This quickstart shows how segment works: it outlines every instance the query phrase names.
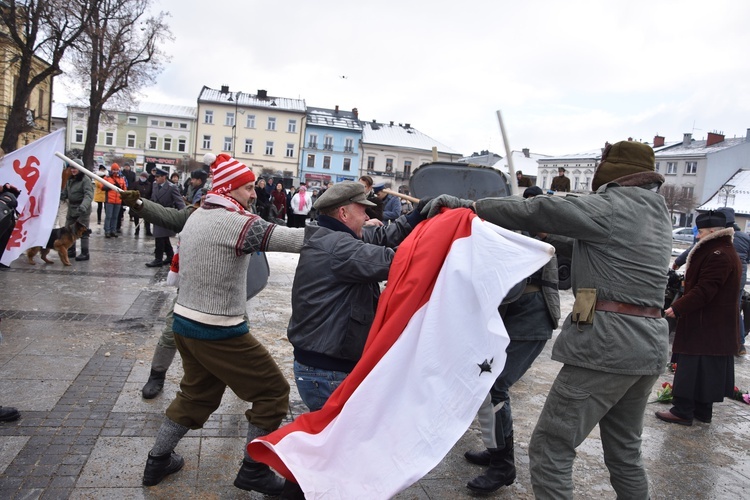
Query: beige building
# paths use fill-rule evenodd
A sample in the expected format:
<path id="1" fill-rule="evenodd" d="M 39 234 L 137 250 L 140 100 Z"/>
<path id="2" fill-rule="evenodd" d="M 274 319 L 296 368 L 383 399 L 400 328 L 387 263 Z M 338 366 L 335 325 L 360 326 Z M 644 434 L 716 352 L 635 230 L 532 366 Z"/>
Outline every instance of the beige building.
<path id="1" fill-rule="evenodd" d="M 363 122 L 364 127 L 362 133 L 360 175 L 368 175 L 372 177 L 375 183 L 390 183 L 394 190 L 401 186 L 408 188 L 410 178 L 413 171 L 421 165 L 433 161 L 433 147 L 437 153 L 437 161 L 446 162 L 454 162 L 459 160 L 462 155 L 445 145 L 420 132 L 409 124 L 379 123 L 374 120 L 370 122 Z"/>
<path id="2" fill-rule="evenodd" d="M 50 77 L 34 88 L 26 103 L 26 121 L 24 130 L 19 136 L 17 145 L 18 149 L 50 133 L 52 98 L 52 78 Z M 0 139 L 4 134 L 6 125 L 15 94 L 15 87 L 18 76 L 19 66 L 19 55 L 17 50 L 9 41 L 6 35 L 7 27 L 0 23 Z M 39 72 L 49 64 L 35 55 L 32 71 Z"/>
<path id="3" fill-rule="evenodd" d="M 238 91 L 231 91 L 227 85 L 218 90 L 204 86 L 197 100 L 197 131 L 193 157 L 200 162 L 206 153 L 218 154 L 226 153 L 248 165 L 257 174 L 282 175 L 286 177 L 297 177 L 301 147 L 304 135 L 306 106 L 304 100 L 270 96 L 264 89 L 254 95 Z"/>

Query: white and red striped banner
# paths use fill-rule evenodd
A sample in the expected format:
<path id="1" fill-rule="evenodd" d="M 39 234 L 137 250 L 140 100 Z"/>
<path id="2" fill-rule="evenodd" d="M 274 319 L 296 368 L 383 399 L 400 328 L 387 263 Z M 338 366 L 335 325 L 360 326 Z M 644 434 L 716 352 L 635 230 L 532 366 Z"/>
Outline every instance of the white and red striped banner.
<path id="1" fill-rule="evenodd" d="M 416 482 L 439 463 L 468 428 L 497 375 L 503 370 L 509 338 L 496 309 L 511 287 L 544 265 L 554 252 L 551 246 L 486 223 L 465 208 L 445 212 L 419 225 L 399 247 L 360 362 L 319 411 L 301 415 L 294 422 L 247 445 L 251 457 L 268 464 L 288 478 L 297 481 L 308 499 L 387 499 Z"/>
<path id="2" fill-rule="evenodd" d="M 2 257 L 1 264 L 8 265 L 20 255 L 23 251 L 34 246 L 46 246 L 57 215 L 60 199 L 63 163 L 54 153 L 64 150 L 64 138 L 65 128 L 54 132 L 32 143 L 6 155 L 0 161 L 0 186 L 8 182 L 21 190 L 17 210 L 20 214 Z"/>

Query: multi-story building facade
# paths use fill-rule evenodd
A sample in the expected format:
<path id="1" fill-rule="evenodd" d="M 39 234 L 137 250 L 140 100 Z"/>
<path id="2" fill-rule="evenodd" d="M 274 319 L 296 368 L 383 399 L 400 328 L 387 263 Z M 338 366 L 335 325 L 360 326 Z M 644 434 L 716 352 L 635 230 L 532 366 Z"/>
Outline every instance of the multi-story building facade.
<path id="1" fill-rule="evenodd" d="M 26 102 L 26 118 L 23 131 L 18 138 L 17 147 L 19 148 L 32 142 L 50 133 L 53 80 L 51 76 L 45 80 L 34 89 Z M 0 24 L 0 139 L 4 135 L 7 122 L 15 95 L 15 85 L 18 78 L 20 53 L 8 38 L 6 25 Z M 47 62 L 34 55 L 32 65 L 32 77 L 49 66 Z"/>
<path id="2" fill-rule="evenodd" d="M 379 123 L 374 120 L 370 122 L 363 122 L 363 130 L 361 146 L 360 175 L 370 175 L 376 183 L 390 183 L 394 190 L 398 187 L 408 188 L 409 179 L 416 168 L 425 163 L 433 162 L 433 147 L 437 161 L 455 162 L 462 158 L 461 154 L 415 129 L 409 124 Z"/>
<path id="3" fill-rule="evenodd" d="M 153 162 L 158 166 L 168 171 L 183 170 L 183 164 L 192 157 L 192 148 L 195 143 L 196 119 L 195 107 L 147 103 L 140 103 L 135 109 L 127 111 L 104 110 L 100 122 L 94 158 L 95 164 L 110 164 L 115 158 L 131 162 L 137 170 L 142 169 L 146 162 Z M 88 111 L 87 107 L 68 106 L 67 125 L 66 150 L 83 149 L 85 143 Z"/>
<path id="4" fill-rule="evenodd" d="M 358 118 L 358 111 L 355 107 L 351 112 L 341 110 L 337 106 L 333 109 L 307 107 L 305 137 L 300 157 L 299 174 L 299 181 L 310 186 L 318 186 L 326 182 L 354 181 L 358 179 L 359 173 L 359 147 L 362 137 L 362 125 Z"/>
<path id="5" fill-rule="evenodd" d="M 204 86 L 199 94 L 197 110 L 197 130 L 194 154 L 196 160 L 201 161 L 206 153 L 218 154 L 227 153 L 251 167 L 256 173 L 287 177 L 298 177 L 302 139 L 304 135 L 306 105 L 304 100 L 269 96 L 266 90 L 260 90 L 255 95 L 242 92 L 232 92 L 227 85 L 218 90 Z"/>
<path id="6" fill-rule="evenodd" d="M 675 186 L 686 200 L 692 199 L 692 203 L 686 203 L 684 207 L 673 214 L 675 225 L 688 225 L 692 224 L 696 208 L 707 203 L 710 199 L 717 195 L 735 174 L 743 168 L 750 168 L 750 129 L 748 129 L 745 137 L 727 138 L 721 133 L 709 132 L 705 140 L 695 140 L 690 133 L 684 134 L 683 141 L 655 151 L 656 170 L 665 177 L 665 186 Z M 731 197 L 731 189 L 727 192 Z"/>
<path id="7" fill-rule="evenodd" d="M 545 191 L 551 187 L 553 178 L 558 175 L 558 168 L 565 168 L 566 171 L 565 175 L 570 179 L 571 191 L 576 192 L 581 192 L 590 191 L 594 171 L 602 152 L 600 149 L 579 153 L 542 158 L 538 160 L 536 184 Z"/>

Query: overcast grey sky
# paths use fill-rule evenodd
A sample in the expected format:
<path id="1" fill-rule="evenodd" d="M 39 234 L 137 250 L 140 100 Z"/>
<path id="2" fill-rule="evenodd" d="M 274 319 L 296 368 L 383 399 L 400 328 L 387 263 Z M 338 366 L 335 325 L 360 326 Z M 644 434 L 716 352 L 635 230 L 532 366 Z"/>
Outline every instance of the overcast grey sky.
<path id="1" fill-rule="evenodd" d="M 512 149 L 528 148 L 540 154 L 564 154 L 593 149 L 629 137 L 650 142 L 656 133 L 678 141 L 686 131 L 701 139 L 710 131 L 724 132 L 728 137 L 744 136 L 750 125 L 750 1 L 648 0 L 615 1 L 499 0 L 381 0 L 374 2 L 331 0 L 211 0 L 156 0 L 157 9 L 171 12 L 170 24 L 176 40 L 165 48 L 173 58 L 154 87 L 144 90 L 143 101 L 193 105 L 203 84 L 215 88 L 227 83 L 232 91 L 254 92 L 265 88 L 270 95 L 305 99 L 308 106 L 358 108 L 361 119 L 407 123 L 463 154 L 486 149 L 505 155 L 495 111 L 501 109 Z"/>

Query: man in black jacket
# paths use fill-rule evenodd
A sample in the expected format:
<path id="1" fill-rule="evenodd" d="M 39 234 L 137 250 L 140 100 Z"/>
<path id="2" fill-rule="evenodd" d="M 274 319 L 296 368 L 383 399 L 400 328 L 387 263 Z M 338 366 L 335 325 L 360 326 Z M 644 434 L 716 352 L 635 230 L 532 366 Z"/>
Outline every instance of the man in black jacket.
<path id="1" fill-rule="evenodd" d="M 15 225 L 17 218 L 16 208 L 17 206 L 17 196 L 21 194 L 19 190 L 10 184 L 6 184 L 0 188 L 0 259 L 3 254 Z M 0 422 L 7 422 L 14 421 L 20 418 L 20 414 L 16 408 L 0 406 Z M 2 341 L 2 336 L 0 333 L 0 341 Z"/>

